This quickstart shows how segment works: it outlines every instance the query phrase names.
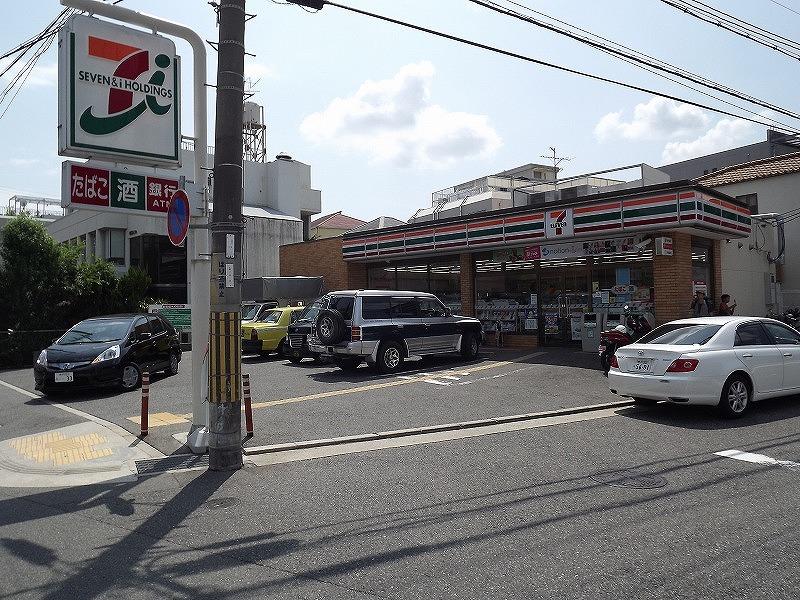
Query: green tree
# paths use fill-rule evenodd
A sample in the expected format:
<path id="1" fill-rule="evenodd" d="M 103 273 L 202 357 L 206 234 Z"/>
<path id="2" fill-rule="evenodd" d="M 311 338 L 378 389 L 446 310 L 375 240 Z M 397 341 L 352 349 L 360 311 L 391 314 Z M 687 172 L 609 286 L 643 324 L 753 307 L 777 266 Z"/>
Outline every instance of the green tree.
<path id="1" fill-rule="evenodd" d="M 56 329 L 64 326 L 77 292 L 79 265 L 83 247 L 59 244 L 52 238 L 41 223 L 26 215 L 20 215 L 10 221 L 4 230 L 0 252 L 0 288 L 4 310 L 0 311 L 0 329 Z"/>
<path id="2" fill-rule="evenodd" d="M 127 312 L 138 312 L 146 310 L 142 305 L 146 297 L 147 291 L 152 281 L 149 275 L 143 270 L 137 267 L 130 267 L 126 274 L 120 278 L 117 289 L 117 300 L 120 311 Z"/>
<path id="3" fill-rule="evenodd" d="M 120 280 L 113 265 L 105 260 L 97 260 L 90 263 L 83 263 L 78 266 L 75 294 L 74 300 L 71 304 L 72 312 L 69 324 L 82 320 L 89 317 L 119 312 L 118 294 L 117 289 Z"/>

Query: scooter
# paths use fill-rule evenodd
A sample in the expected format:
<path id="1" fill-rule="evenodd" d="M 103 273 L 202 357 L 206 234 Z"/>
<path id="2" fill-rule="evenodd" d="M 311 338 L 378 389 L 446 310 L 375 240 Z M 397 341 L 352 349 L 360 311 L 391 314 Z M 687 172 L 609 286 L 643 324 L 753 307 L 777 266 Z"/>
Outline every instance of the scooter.
<path id="1" fill-rule="evenodd" d="M 800 308 L 795 308 L 791 309 L 787 309 L 778 319 L 785 323 L 796 329 L 797 329 L 800 324 Z"/>
<path id="2" fill-rule="evenodd" d="M 601 332 L 598 349 L 602 371 L 607 377 L 610 367 L 611 359 L 618 348 L 632 343 L 639 339 L 653 329 L 650 321 L 645 315 L 639 314 L 627 314 L 628 307 L 626 305 L 625 310 L 625 323 L 608 330 Z"/>

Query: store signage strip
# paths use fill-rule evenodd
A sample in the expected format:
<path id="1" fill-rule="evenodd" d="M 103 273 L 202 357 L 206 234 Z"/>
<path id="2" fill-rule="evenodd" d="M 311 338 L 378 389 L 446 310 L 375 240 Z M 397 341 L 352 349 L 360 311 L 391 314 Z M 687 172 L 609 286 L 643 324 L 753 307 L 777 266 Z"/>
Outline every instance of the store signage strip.
<path id="1" fill-rule="evenodd" d="M 70 161 L 65 161 L 62 166 L 62 208 L 89 208 L 95 210 L 119 211 L 143 213 L 153 216 L 166 216 L 171 197 L 179 187 L 179 180 L 170 179 L 125 171 L 115 171 L 89 163 L 77 163 Z"/>

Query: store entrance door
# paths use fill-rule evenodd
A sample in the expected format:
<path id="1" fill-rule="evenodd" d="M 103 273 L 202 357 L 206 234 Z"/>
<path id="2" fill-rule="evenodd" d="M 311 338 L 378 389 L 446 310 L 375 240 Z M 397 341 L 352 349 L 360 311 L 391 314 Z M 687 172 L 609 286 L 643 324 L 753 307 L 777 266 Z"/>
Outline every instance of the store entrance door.
<path id="1" fill-rule="evenodd" d="M 550 274 L 544 270 L 540 279 L 540 293 L 541 305 L 539 313 L 540 317 L 540 342 L 545 345 L 566 346 L 581 344 L 581 331 L 583 315 L 589 308 L 589 274 L 587 268 L 571 268 Z"/>

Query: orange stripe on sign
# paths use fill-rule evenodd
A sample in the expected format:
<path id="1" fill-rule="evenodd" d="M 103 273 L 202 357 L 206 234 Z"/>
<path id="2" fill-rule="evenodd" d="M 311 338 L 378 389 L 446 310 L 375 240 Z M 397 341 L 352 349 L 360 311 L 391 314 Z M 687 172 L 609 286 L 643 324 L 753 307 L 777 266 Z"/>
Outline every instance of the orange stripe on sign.
<path id="1" fill-rule="evenodd" d="M 455 231 L 465 231 L 465 225 L 455 225 L 457 226 L 453 226 L 438 228 L 436 229 L 436 233 L 445 233 Z"/>
<path id="2" fill-rule="evenodd" d="M 118 61 L 135 52 L 141 50 L 135 47 L 104 39 L 92 36 L 88 36 L 88 51 L 89 55 L 110 60 Z"/>
<path id="3" fill-rule="evenodd" d="M 488 221 L 476 223 L 472 223 L 467 226 L 471 229 L 482 227 L 486 227 L 498 225 L 502 225 L 504 220 L 494 220 L 492 221 Z"/>
<path id="4" fill-rule="evenodd" d="M 539 214 L 528 215 L 516 217 L 506 218 L 505 221 L 507 223 L 515 223 L 527 221 L 539 221 L 544 219 L 544 213 L 537 213 Z"/>
<path id="5" fill-rule="evenodd" d="M 670 201 L 676 201 L 676 195 L 665 195 L 663 196 L 652 197 L 634 200 L 628 200 L 624 201 L 624 207 L 627 208 L 632 206 L 636 206 L 650 204 L 659 202 Z"/>
<path id="6" fill-rule="evenodd" d="M 620 208 L 619 202 L 615 202 L 613 203 L 583 207 L 579 207 L 574 209 L 574 214 L 582 214 L 588 212 L 593 212 L 605 210 L 616 209 Z"/>

